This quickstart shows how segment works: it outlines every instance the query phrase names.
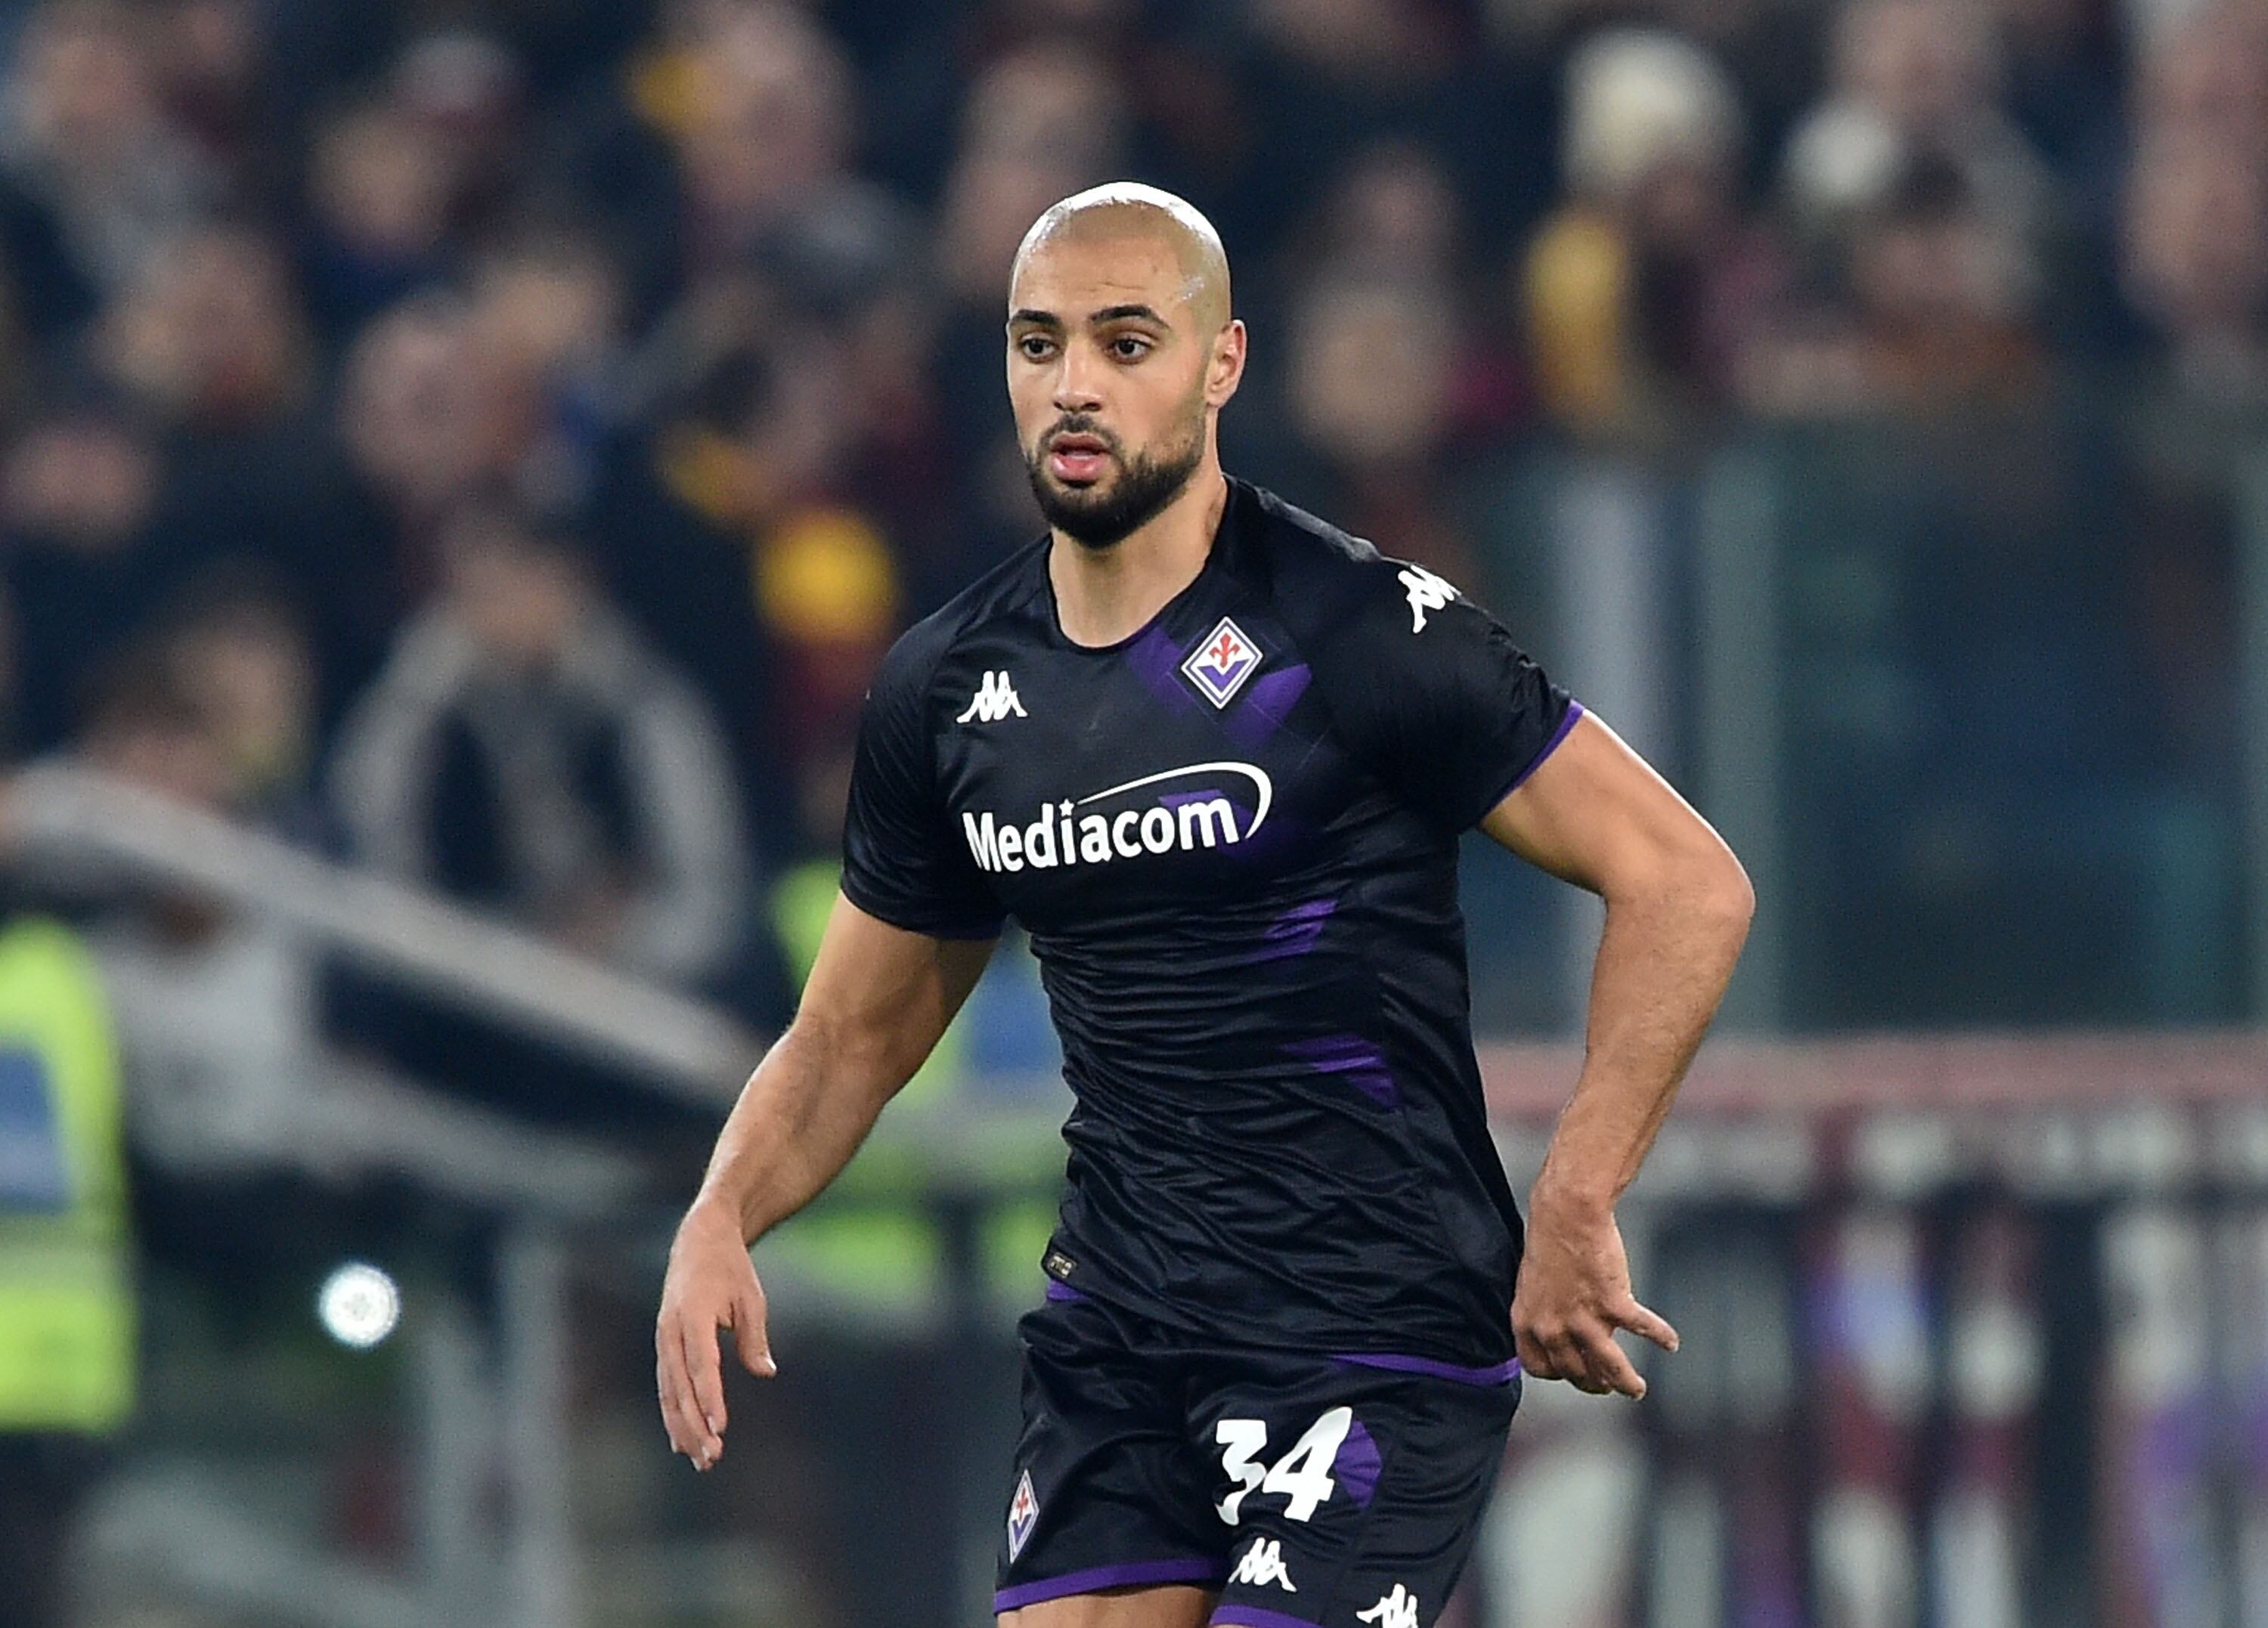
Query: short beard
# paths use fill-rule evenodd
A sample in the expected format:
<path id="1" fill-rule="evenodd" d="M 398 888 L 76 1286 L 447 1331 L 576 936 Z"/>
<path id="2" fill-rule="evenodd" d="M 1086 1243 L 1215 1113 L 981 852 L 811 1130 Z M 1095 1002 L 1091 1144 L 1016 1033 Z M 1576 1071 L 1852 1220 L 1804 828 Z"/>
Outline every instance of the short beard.
<path id="1" fill-rule="evenodd" d="M 1182 493 L 1202 461 L 1205 444 L 1202 425 L 1182 447 L 1167 448 L 1161 457 L 1145 454 L 1121 465 L 1120 478 L 1105 490 L 1067 488 L 1051 482 L 1044 466 L 1046 441 L 1027 460 L 1027 476 L 1037 503 L 1048 524 L 1086 547 L 1098 551 L 1113 546 L 1153 518 Z"/>

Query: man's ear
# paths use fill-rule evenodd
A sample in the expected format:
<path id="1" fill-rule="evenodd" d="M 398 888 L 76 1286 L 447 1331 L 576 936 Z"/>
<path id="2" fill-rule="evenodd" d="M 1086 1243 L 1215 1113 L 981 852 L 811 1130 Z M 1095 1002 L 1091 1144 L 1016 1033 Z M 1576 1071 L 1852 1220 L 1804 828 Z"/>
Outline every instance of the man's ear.
<path id="1" fill-rule="evenodd" d="M 1208 405 L 1217 408 L 1226 404 L 1237 392 L 1246 363 L 1248 338 L 1246 327 L 1241 319 L 1232 319 L 1216 338 L 1206 378 L 1205 399 Z"/>

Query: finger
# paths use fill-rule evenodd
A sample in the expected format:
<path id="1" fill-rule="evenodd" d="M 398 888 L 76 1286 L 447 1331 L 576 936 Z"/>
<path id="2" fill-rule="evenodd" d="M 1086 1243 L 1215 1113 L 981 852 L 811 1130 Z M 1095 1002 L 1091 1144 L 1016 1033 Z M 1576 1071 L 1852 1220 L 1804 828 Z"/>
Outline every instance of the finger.
<path id="1" fill-rule="evenodd" d="M 1646 1384 L 1629 1357 L 1614 1340 L 1610 1329 L 1602 1324 L 1580 1331 L 1576 1337 L 1580 1348 L 1579 1358 L 1587 1375 L 1597 1388 L 1596 1394 L 1617 1393 L 1638 1400 L 1646 1393 Z"/>
<path id="2" fill-rule="evenodd" d="M 1665 1319 L 1633 1299 L 1629 1299 L 1609 1314 L 1612 1324 L 1646 1338 L 1665 1351 L 1675 1353 L 1678 1349 L 1680 1338 L 1675 1328 Z"/>
<path id="3" fill-rule="evenodd" d="M 713 1457 L 711 1448 L 711 1435 L 700 1416 L 685 1358 L 685 1344 L 677 1318 L 671 1317 L 659 1332 L 657 1342 L 663 1346 L 658 1360 L 666 1388 L 666 1404 L 669 1411 L 673 1446 L 700 1469 L 705 1469 Z"/>
<path id="4" fill-rule="evenodd" d="M 697 1434 L 691 1428 L 689 1410 L 685 1405 L 686 1387 L 682 1373 L 681 1353 L 672 1321 L 666 1315 L 657 1326 L 657 1385 L 665 1426 L 674 1451 L 691 1457 L 697 1441 Z"/>
<path id="5" fill-rule="evenodd" d="M 735 1345 L 741 1361 L 752 1375 L 767 1378 L 777 1375 L 777 1363 L 770 1352 L 765 1304 L 760 1290 L 747 1294 L 734 1304 L 732 1325 Z"/>
<path id="6" fill-rule="evenodd" d="M 1525 1326 L 1515 1326 L 1515 1353 L 1524 1374 L 1540 1380 L 1553 1380 L 1558 1377 L 1557 1372 L 1543 1342 Z"/>
<path id="7" fill-rule="evenodd" d="M 722 1452 L 721 1430 L 725 1414 L 721 1364 L 717 1331 L 719 1324 L 712 1318 L 680 1318 L 679 1335 L 686 1355 L 694 1417 L 702 1425 L 702 1453 L 696 1461 L 705 1470 Z"/>

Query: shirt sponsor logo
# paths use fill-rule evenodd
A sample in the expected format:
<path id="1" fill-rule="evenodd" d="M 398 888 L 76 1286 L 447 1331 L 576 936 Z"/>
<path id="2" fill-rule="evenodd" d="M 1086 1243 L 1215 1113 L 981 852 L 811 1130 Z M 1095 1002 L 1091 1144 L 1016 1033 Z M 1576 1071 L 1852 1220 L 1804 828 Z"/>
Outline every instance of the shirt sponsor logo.
<path id="1" fill-rule="evenodd" d="M 961 812 L 965 837 L 978 868 L 992 872 L 1050 869 L 1233 846 L 1250 840 L 1263 825 L 1272 803 L 1272 781 L 1258 766 L 1239 762 L 1209 762 L 1165 770 L 1077 799 L 1039 808 L 1035 820 L 1020 825 L 989 810 Z M 1240 830 L 1240 810 L 1219 788 L 1230 775 L 1248 781 L 1257 793 L 1253 813 Z M 1081 812 L 1155 788 L 1163 788 L 1145 807 L 1139 801 Z M 1178 781 L 1189 786 L 1177 796 L 1170 788 Z"/>
<path id="2" fill-rule="evenodd" d="M 1229 1580 L 1230 1583 L 1258 1587 L 1273 1585 L 1291 1593 L 1299 1592 L 1291 1579 L 1281 1554 L 1279 1540 L 1263 1538 L 1256 1540 L 1242 1555 Z"/>
<path id="3" fill-rule="evenodd" d="M 1021 717 L 1028 715 L 1014 690 L 1005 671 L 985 672 L 967 709 L 954 721 L 957 723 L 998 722 L 1011 715 Z"/>
<path id="4" fill-rule="evenodd" d="M 1374 1624 L 1376 1628 L 1420 1628 L 1418 1597 L 1397 1582 L 1389 1595 L 1383 1597 L 1371 1609 L 1356 1613 L 1358 1621 Z"/>
<path id="5" fill-rule="evenodd" d="M 1030 1536 L 1038 1517 L 1039 1507 L 1027 1469 L 1020 1474 L 1008 1515 L 1007 1532 L 1011 1562 L 1018 1558 Z"/>
<path id="6" fill-rule="evenodd" d="M 1224 617 L 1183 664 L 1181 671 L 1218 709 L 1225 708 L 1264 659 L 1264 655 L 1231 619 Z"/>
<path id="7" fill-rule="evenodd" d="M 1459 596 L 1458 590 L 1443 578 L 1422 567 L 1410 565 L 1398 572 L 1398 579 L 1407 590 L 1407 597 L 1413 616 L 1413 634 L 1422 632 L 1426 625 L 1428 612 L 1440 610 Z"/>

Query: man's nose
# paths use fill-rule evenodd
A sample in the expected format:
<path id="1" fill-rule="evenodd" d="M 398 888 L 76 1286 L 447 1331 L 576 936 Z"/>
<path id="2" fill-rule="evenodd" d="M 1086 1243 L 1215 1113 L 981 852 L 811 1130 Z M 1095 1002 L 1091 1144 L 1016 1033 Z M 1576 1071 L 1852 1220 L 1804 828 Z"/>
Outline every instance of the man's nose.
<path id="1" fill-rule="evenodd" d="M 1051 401 L 1059 413 L 1094 413 L 1102 406 L 1100 390 L 1099 363 L 1084 354 L 1081 348 L 1072 347 L 1065 351 L 1056 381 Z"/>

